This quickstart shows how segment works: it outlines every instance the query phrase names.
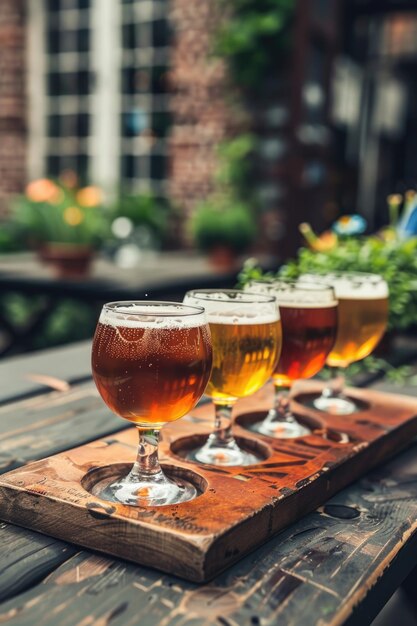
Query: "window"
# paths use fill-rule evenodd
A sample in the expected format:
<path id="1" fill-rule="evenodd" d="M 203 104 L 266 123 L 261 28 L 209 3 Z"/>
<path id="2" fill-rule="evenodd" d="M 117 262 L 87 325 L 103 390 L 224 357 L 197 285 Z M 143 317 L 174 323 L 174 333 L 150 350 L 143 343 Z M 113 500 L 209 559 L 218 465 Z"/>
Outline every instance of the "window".
<path id="1" fill-rule="evenodd" d="M 169 59 L 169 35 L 166 14 L 168 9 L 167 0 L 140 1 L 142 2 L 122 2 L 122 51 L 121 78 L 121 135 L 122 139 L 121 158 L 121 183 L 133 190 L 149 189 L 159 193 L 164 193 L 166 174 L 166 137 L 169 124 L 167 70 Z"/>
<path id="2" fill-rule="evenodd" d="M 56 176 L 65 168 L 76 170 L 83 183 L 88 181 L 114 188 L 120 185 L 132 191 L 152 190 L 163 194 L 166 188 L 167 136 L 170 124 L 167 76 L 169 57 L 168 0 L 32 0 L 29 4 L 29 27 L 32 33 L 29 78 L 30 108 L 30 141 L 29 176 L 49 175 Z"/>
<path id="3" fill-rule="evenodd" d="M 47 0 L 45 7 L 45 72 L 46 76 L 45 87 L 45 104 L 46 128 L 45 157 L 46 173 L 55 177 L 64 169 L 73 169 L 77 171 L 81 179 L 85 181 L 89 178 L 89 150 L 88 139 L 90 132 L 90 95 L 91 91 L 90 46 L 91 13 L 90 0 Z"/>

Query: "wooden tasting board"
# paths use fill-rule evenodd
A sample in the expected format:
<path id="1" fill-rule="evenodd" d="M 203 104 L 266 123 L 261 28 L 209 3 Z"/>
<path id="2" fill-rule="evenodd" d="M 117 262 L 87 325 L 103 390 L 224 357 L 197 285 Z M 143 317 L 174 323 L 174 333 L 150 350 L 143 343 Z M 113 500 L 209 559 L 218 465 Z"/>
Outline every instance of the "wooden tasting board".
<path id="1" fill-rule="evenodd" d="M 149 508 L 128 507 L 101 500 L 88 491 L 96 482 L 113 474 L 115 465 L 126 473 L 135 456 L 137 436 L 135 427 L 122 432 L 33 463 L 3 475 L 0 479 L 0 519 L 80 545 L 168 572 L 196 582 L 208 580 L 264 542 L 280 530 L 327 500 L 330 496 L 409 443 L 417 433 L 417 399 L 367 390 L 349 390 L 350 395 L 370 404 L 353 416 L 337 417 L 309 409 L 294 400 L 293 408 L 311 426 L 349 434 L 350 443 L 339 443 L 337 436 L 321 437 L 320 430 L 305 438 L 294 440 L 274 439 L 253 434 L 238 423 L 254 420 L 253 413 L 261 415 L 272 403 L 272 389 L 270 385 L 251 398 L 240 402 L 237 408 L 236 436 L 249 447 L 265 454 L 265 461 L 250 467 L 221 467 L 205 466 L 185 460 L 181 455 L 187 447 L 201 443 L 212 427 L 213 409 L 208 403 L 194 410 L 191 415 L 163 429 L 160 458 L 165 468 L 175 466 L 177 475 L 190 479 L 202 489 L 202 494 L 192 501 L 178 505 Z M 318 386 L 303 385 L 304 400 Z"/>

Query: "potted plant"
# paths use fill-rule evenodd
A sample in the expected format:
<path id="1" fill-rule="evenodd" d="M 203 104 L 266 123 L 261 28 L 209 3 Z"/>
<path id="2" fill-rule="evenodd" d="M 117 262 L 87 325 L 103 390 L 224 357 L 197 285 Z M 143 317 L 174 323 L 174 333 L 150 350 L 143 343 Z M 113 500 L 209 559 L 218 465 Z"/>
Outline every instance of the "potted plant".
<path id="1" fill-rule="evenodd" d="M 40 179 L 30 182 L 27 186 L 24 194 L 17 198 L 13 207 L 13 220 L 20 230 L 27 243 L 36 249 L 42 261 L 52 266 L 58 276 L 68 278 L 78 278 L 84 276 L 89 270 L 91 262 L 96 250 L 107 234 L 108 221 L 102 207 L 102 194 L 99 188 L 92 186 L 80 188 L 76 185 L 75 175 L 67 173 L 60 180 Z"/>
<path id="2" fill-rule="evenodd" d="M 214 190 L 212 194 L 198 205 L 190 219 L 189 224 L 191 235 L 197 247 L 203 252 L 208 254 L 213 267 L 220 269 L 235 269 L 237 256 L 247 251 L 256 238 L 257 230 L 253 212 L 251 207 L 254 203 L 249 183 L 250 177 L 250 155 L 254 149 L 254 138 L 249 134 L 245 134 L 220 143 L 217 150 L 218 161 L 213 181 L 214 185 Z"/>
<path id="3" fill-rule="evenodd" d="M 199 205 L 191 219 L 191 232 L 198 249 L 207 254 L 213 267 L 219 270 L 231 270 L 235 268 L 238 255 L 244 253 L 254 241 L 256 234 L 256 225 L 250 209 L 245 203 L 228 194 L 218 194 Z"/>
<path id="4" fill-rule="evenodd" d="M 139 194 L 131 194 L 123 192 L 118 196 L 112 210 L 112 220 L 121 217 L 129 219 L 134 229 L 139 229 L 148 236 L 154 248 L 160 248 L 165 238 L 168 228 L 169 208 L 168 201 L 164 198 L 160 198 L 151 192 Z"/>

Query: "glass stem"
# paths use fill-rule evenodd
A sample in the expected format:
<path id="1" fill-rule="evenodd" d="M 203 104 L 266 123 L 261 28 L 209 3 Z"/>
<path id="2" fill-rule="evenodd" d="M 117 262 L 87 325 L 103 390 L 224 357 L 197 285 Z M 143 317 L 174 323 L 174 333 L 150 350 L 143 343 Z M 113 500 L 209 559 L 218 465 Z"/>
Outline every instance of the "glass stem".
<path id="1" fill-rule="evenodd" d="M 228 404 L 226 405 L 214 403 L 215 411 L 215 422 L 214 431 L 211 436 L 211 442 L 216 442 L 221 445 L 225 445 L 233 440 L 232 429 L 232 416 L 233 404 Z"/>
<path id="2" fill-rule="evenodd" d="M 341 372 L 341 368 L 337 366 L 330 366 L 331 372 L 331 378 L 328 382 L 325 388 L 323 389 L 322 396 L 327 398 L 338 397 L 343 395 L 343 391 L 345 384 L 345 377 Z"/>
<path id="3" fill-rule="evenodd" d="M 148 479 L 162 472 L 159 462 L 158 455 L 159 429 L 145 428 L 137 427 L 139 436 L 139 442 L 137 456 L 136 460 L 128 476 L 128 479 L 136 482 Z"/>
<path id="4" fill-rule="evenodd" d="M 274 401 L 275 417 L 274 421 L 293 422 L 295 421 L 291 414 L 290 407 L 290 400 L 289 396 L 290 388 L 288 387 L 275 384 L 274 387 Z"/>

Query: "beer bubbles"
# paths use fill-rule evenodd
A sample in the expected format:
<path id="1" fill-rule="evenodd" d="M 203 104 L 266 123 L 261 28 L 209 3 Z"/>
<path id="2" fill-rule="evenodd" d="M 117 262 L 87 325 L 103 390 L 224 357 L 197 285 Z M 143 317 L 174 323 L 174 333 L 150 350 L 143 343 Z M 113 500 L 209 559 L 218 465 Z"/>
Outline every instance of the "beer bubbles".
<path id="1" fill-rule="evenodd" d="M 93 342 L 92 353 L 92 363 L 93 377 L 98 390 L 104 401 L 113 412 L 137 426 L 140 440 L 138 458 L 129 475 L 106 488 L 103 498 L 134 505 L 158 505 L 186 501 L 196 495 L 194 487 L 176 484 L 164 475 L 159 465 L 157 454 L 158 433 L 164 424 L 181 418 L 193 408 L 203 393 L 210 375 L 212 362 L 211 338 L 204 311 L 201 307 L 191 307 L 176 303 L 143 301 L 109 303 L 104 306 L 99 319 Z"/>

